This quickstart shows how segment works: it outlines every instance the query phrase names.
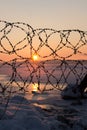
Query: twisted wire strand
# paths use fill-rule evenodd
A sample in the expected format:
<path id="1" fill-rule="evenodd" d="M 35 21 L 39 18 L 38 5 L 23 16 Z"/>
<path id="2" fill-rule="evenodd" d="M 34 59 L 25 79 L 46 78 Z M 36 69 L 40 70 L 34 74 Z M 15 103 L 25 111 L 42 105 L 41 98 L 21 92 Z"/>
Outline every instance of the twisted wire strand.
<path id="1" fill-rule="evenodd" d="M 51 90 L 55 89 L 62 90 L 65 86 L 65 84 L 70 85 L 74 80 L 74 84 L 78 85 L 82 79 L 83 79 L 87 72 L 87 48 L 86 50 L 87 44 L 87 31 L 77 30 L 79 29 L 67 30 L 56 30 L 48 28 L 41 29 L 35 29 L 31 26 L 28 24 L 20 22 L 13 22 L 13 23 L 5 21 L 0 20 L 0 78 L 0 102 L 1 104 L 5 104 L 4 108 L 5 112 L 8 106 L 9 99 L 15 94 L 22 93 L 26 93 L 30 87 L 32 87 L 31 83 L 32 84 L 38 83 L 38 90 L 40 91 Z M 33 61 L 32 57 L 34 54 L 38 55 L 40 61 Z M 5 82 L 2 78 L 2 76 L 7 76 Z M 83 59 L 78 60 L 78 57 L 81 57 L 81 55 Z M 44 84 L 43 88 L 42 89 L 42 84 Z M 50 84 L 51 88 L 48 88 Z M 75 60 L 73 58 L 77 57 Z"/>

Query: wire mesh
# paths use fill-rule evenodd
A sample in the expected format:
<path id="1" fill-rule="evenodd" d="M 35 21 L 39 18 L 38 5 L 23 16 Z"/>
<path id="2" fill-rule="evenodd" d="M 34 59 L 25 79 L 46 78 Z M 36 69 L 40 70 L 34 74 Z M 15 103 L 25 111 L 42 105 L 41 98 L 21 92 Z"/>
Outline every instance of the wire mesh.
<path id="1" fill-rule="evenodd" d="M 32 90 L 32 85 L 34 85 L 37 83 L 38 87 L 38 91 L 42 92 L 46 90 L 51 90 L 55 89 L 62 90 L 66 85 L 70 85 L 73 83 L 76 85 L 78 85 L 86 74 L 87 74 L 87 31 L 77 30 L 79 29 L 69 30 L 56 30 L 48 28 L 40 29 L 34 29 L 31 25 L 20 22 L 13 22 L 13 23 L 5 21 L 0 20 L 0 103 L 3 104 L 4 110 L 4 112 L 0 115 L 1 119 L 2 117 L 6 111 L 10 98 L 15 94 L 23 93 L 24 94 Z M 33 60 L 33 56 L 38 56 L 37 60 Z"/>

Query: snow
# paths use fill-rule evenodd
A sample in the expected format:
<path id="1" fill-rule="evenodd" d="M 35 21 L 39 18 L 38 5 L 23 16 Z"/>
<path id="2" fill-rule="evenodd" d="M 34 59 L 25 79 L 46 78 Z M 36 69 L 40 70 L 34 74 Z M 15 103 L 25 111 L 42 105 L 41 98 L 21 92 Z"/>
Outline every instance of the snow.
<path id="1" fill-rule="evenodd" d="M 31 95 L 28 93 L 24 95 L 18 94 L 20 95 L 16 95 L 10 99 L 6 112 L 3 117 L 0 121 L 0 130 L 66 130 L 86 130 L 87 128 L 87 99 L 77 99 L 66 100 L 62 99 L 61 95 L 61 91 L 54 91 L 56 90 L 40 94 L 39 93 L 35 94 L 31 94 Z M 0 112 L 2 111 L 1 106 L 0 104 Z"/>
<path id="2" fill-rule="evenodd" d="M 82 92 L 80 92 L 78 87 L 77 86 L 73 86 L 73 84 L 70 88 L 70 86 L 65 87 L 61 93 L 62 98 L 67 99 L 74 99 L 83 98 L 87 98 L 87 92 L 85 90 L 82 96 L 81 93 Z"/>
<path id="3" fill-rule="evenodd" d="M 69 86 L 65 87 L 65 88 L 61 93 L 62 97 L 66 99 L 70 99 L 81 98 L 81 94 L 77 88 L 77 87 L 72 85 L 72 87 L 67 87 Z M 75 90 L 75 91 L 74 92 L 74 90 Z"/>

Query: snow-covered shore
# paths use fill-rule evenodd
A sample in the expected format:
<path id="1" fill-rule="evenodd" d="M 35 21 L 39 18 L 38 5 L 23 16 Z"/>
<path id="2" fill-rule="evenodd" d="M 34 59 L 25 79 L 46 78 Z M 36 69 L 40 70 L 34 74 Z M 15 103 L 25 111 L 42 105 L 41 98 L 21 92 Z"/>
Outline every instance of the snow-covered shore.
<path id="1" fill-rule="evenodd" d="M 23 98 L 21 95 L 17 95 L 12 98 L 9 103 L 6 113 L 0 121 L 0 130 L 66 130 L 87 130 L 87 99 L 77 100 L 65 100 L 61 98 L 61 96 L 60 91 L 51 91 L 53 92 L 48 92 L 41 94 L 32 94 L 31 96 L 28 94 L 26 94 Z"/>

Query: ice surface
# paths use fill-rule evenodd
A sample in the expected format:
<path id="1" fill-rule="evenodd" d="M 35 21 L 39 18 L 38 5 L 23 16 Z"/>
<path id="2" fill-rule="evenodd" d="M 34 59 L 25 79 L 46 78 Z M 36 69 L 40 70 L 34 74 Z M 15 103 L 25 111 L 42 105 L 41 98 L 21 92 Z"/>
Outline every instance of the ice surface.
<path id="1" fill-rule="evenodd" d="M 66 130 L 82 130 L 87 129 L 87 99 L 77 100 L 65 100 L 61 98 L 61 92 L 59 91 L 53 91 L 43 94 L 38 94 L 36 95 L 32 94 L 31 99 L 29 94 L 26 94 L 24 97 L 20 95 L 15 95 L 9 102 L 9 104 L 6 112 L 4 116 L 0 121 L 0 130 Z M 0 108 L 1 110 L 1 106 Z"/>

